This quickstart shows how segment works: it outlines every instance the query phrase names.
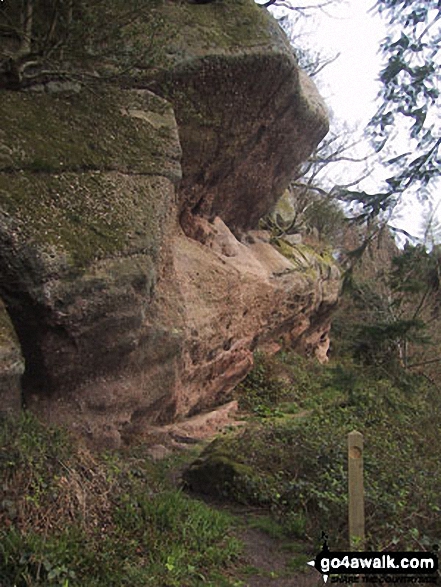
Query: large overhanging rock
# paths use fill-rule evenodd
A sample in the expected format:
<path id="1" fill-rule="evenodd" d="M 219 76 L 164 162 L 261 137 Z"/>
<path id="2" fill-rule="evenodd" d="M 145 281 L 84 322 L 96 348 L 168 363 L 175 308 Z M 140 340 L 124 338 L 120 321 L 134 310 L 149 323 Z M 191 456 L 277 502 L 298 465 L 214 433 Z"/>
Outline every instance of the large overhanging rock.
<path id="1" fill-rule="evenodd" d="M 323 359 L 326 353 L 331 311 L 337 302 L 340 277 L 331 259 L 324 259 L 304 247 L 292 247 L 282 240 L 274 248 L 267 233 L 248 230 L 271 208 L 301 160 L 306 158 L 328 128 L 324 108 L 310 81 L 299 71 L 284 37 L 270 17 L 250 0 L 221 0 L 204 6 L 168 1 L 157 4 L 158 15 L 176 24 L 176 34 L 163 42 L 167 58 L 152 73 L 128 80 L 129 90 L 96 89 L 73 94 L 1 92 L 0 115 L 0 293 L 19 341 L 25 364 L 22 388 L 25 404 L 51 422 L 64 423 L 88 436 L 94 444 L 114 446 L 142 431 L 147 423 L 167 422 L 222 402 L 251 368 L 255 348 L 277 349 L 283 341 Z M 19 401 L 20 354 L 15 352 L 17 371 L 5 359 L 3 372 L 11 374 L 0 393 L 16 408 Z M 147 85 L 168 100 L 145 89 Z"/>
<path id="2" fill-rule="evenodd" d="M 255 227 L 261 217 L 270 211 L 294 175 L 298 165 L 306 159 L 329 129 L 326 109 L 311 80 L 299 69 L 288 42 L 273 18 L 251 0 L 223 0 L 204 5 L 170 4 L 163 9 L 166 16 L 178 25 L 176 33 L 167 45 L 168 59 L 159 78 L 158 90 L 173 103 L 179 127 L 183 156 L 183 179 L 179 192 L 183 228 L 187 234 L 194 236 L 191 213 L 211 218 L 218 216 L 237 234 L 242 230 Z"/>

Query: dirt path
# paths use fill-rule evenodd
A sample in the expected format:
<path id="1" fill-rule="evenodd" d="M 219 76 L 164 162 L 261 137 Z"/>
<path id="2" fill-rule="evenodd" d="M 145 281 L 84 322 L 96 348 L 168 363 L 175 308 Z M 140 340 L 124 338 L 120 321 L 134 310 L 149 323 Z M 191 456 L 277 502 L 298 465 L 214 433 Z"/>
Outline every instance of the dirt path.
<path id="1" fill-rule="evenodd" d="M 256 570 L 246 576 L 241 577 L 247 587 L 320 587 L 324 585 L 323 580 L 317 571 L 305 565 L 304 571 L 289 571 L 289 564 L 293 558 L 293 553 L 285 551 L 283 542 L 272 538 L 264 532 L 256 529 L 246 528 L 237 533 L 238 538 L 244 543 L 244 556 L 246 563 Z"/>
<path id="2" fill-rule="evenodd" d="M 191 493 L 192 498 L 199 499 L 214 509 L 229 513 L 237 520 L 236 527 L 233 532 L 243 545 L 243 553 L 234 578 L 243 582 L 243 587 L 325 587 L 322 577 L 316 570 L 307 565 L 305 561 L 314 559 L 315 553 L 310 556 L 306 556 L 305 551 L 306 546 L 288 538 L 274 538 L 263 530 L 253 527 L 256 520 L 267 517 L 266 512 L 259 508 L 227 502 L 215 497 Z M 293 562 L 297 562 L 295 570 L 293 570 Z"/>
<path id="3" fill-rule="evenodd" d="M 237 519 L 237 526 L 234 533 L 243 544 L 243 553 L 238 569 L 238 575 L 233 577 L 248 587 L 323 587 L 324 583 L 320 574 L 305 563 L 308 559 L 304 552 L 304 546 L 299 552 L 299 545 L 287 539 L 274 538 L 266 532 L 254 526 L 252 522 L 266 514 L 261 509 L 232 504 L 216 498 L 189 492 L 193 498 L 200 499 L 212 507 L 232 514 Z M 237 420 L 237 402 L 233 401 L 215 410 L 166 427 L 151 428 L 150 435 L 153 446 L 149 449 L 151 457 L 155 460 L 161 460 L 178 448 L 187 450 L 203 441 L 207 442 L 226 426 L 236 426 L 245 423 Z M 181 463 L 178 468 L 170 472 L 170 477 L 173 483 L 180 487 L 182 473 L 187 465 Z M 310 412 L 305 410 L 294 417 L 306 417 Z M 310 560 L 315 556 L 311 555 Z"/>
<path id="4" fill-rule="evenodd" d="M 265 513 L 260 510 L 225 502 L 216 498 L 189 492 L 193 498 L 200 499 L 212 507 L 232 514 L 237 519 L 237 526 L 234 533 L 243 544 L 244 549 L 238 569 L 238 575 L 233 577 L 248 587 L 323 587 L 324 583 L 320 574 L 305 563 L 308 559 L 304 552 L 304 546 L 299 552 L 299 545 L 287 539 L 276 538 L 251 524 Z M 193 417 L 181 422 L 163 427 L 150 427 L 149 438 L 152 444 L 148 454 L 155 460 L 162 460 L 178 448 L 185 451 L 203 441 L 207 442 L 228 425 L 238 426 L 245 423 L 237 420 L 237 402 L 233 401 L 211 412 Z M 182 463 L 174 470 L 170 471 L 170 478 L 175 485 L 181 486 L 182 474 L 187 465 Z M 294 417 L 306 417 L 310 412 L 305 410 Z M 309 560 L 315 557 L 313 553 Z"/>

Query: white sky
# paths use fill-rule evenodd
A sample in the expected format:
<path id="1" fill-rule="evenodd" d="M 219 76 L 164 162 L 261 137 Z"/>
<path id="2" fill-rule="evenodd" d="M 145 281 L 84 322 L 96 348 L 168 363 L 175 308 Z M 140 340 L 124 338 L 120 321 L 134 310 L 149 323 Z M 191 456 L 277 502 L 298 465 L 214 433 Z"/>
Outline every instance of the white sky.
<path id="1" fill-rule="evenodd" d="M 317 23 L 315 33 L 311 33 L 310 39 L 320 44 L 325 52 L 331 55 L 341 53 L 336 61 L 327 66 L 322 76 L 325 83 L 321 89 L 325 99 L 337 116 L 351 124 L 360 123 L 366 124 L 375 111 L 374 102 L 380 86 L 376 81 L 378 77 L 381 61 L 378 53 L 380 42 L 385 35 L 383 24 L 379 17 L 367 12 L 372 5 L 372 0 L 346 0 L 338 5 L 330 7 L 327 13 L 318 14 L 313 18 Z"/>
<path id="2" fill-rule="evenodd" d="M 326 57 L 331 57 L 340 52 L 338 59 L 326 67 L 315 80 L 324 99 L 336 120 L 344 122 L 352 129 L 358 129 L 361 133 L 376 110 L 375 99 L 380 88 L 378 78 L 382 63 L 379 51 L 381 41 L 386 35 L 387 31 L 382 18 L 371 10 L 376 0 L 343 0 L 320 11 L 312 11 L 310 18 L 303 18 L 298 26 L 305 30 L 298 44 L 322 53 Z M 400 209 L 400 215 L 393 219 L 392 225 L 406 230 L 413 235 L 420 236 L 423 211 L 417 200 L 412 200 Z M 380 165 L 376 165 L 373 178 L 363 185 L 366 190 L 381 188 L 380 181 L 388 176 Z M 315 4 L 312 0 L 308 2 L 292 2 L 292 4 Z M 406 144 L 401 148 L 406 151 Z"/>
<path id="3" fill-rule="evenodd" d="M 304 13 L 294 28 L 293 33 L 299 39 L 295 41 L 299 46 L 309 48 L 314 52 L 319 52 L 326 57 L 332 57 L 338 53 L 340 54 L 337 60 L 326 67 L 319 79 L 320 90 L 327 103 L 339 118 L 345 119 L 350 123 L 367 121 L 374 110 L 374 102 L 379 86 L 375 81 L 378 76 L 381 62 L 378 52 L 381 39 L 385 36 L 386 32 L 380 17 L 369 11 L 376 0 L 336 0 L 336 3 L 320 10 L 316 9 Z M 309 5 L 320 4 L 321 0 L 298 1 L 286 0 L 286 4 L 299 5 Z M 296 13 L 284 8 L 270 9 L 278 16 L 286 14 L 294 16 Z"/>
<path id="4" fill-rule="evenodd" d="M 333 54 L 340 53 L 339 58 L 324 70 L 322 76 L 321 91 L 326 102 L 330 107 L 337 119 L 347 121 L 351 127 L 363 130 L 376 110 L 375 100 L 380 88 L 378 80 L 382 62 L 379 52 L 380 44 L 387 33 L 382 18 L 371 9 L 374 4 L 373 0 L 345 0 L 340 4 L 329 9 L 329 16 L 324 14 L 317 18 L 317 31 L 313 36 L 325 47 L 329 47 Z M 420 235 L 423 210 L 416 200 L 399 207 L 391 223 L 395 227 L 404 229 L 413 235 Z M 380 168 L 378 174 L 374 173 L 372 180 L 365 182 L 366 189 L 374 189 L 388 174 L 384 175 L 384 170 Z M 401 147 L 406 150 L 405 144 Z"/>

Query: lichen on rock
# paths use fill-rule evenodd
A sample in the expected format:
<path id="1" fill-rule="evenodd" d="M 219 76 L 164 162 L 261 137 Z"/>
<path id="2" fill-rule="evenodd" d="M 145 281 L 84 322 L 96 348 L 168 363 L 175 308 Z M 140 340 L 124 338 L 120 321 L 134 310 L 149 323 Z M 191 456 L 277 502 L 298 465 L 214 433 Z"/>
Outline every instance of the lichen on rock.
<path id="1" fill-rule="evenodd" d="M 145 9 L 162 23 L 161 51 L 136 62 L 117 86 L 63 93 L 2 91 L 0 141 L 0 294 L 18 337 L 26 367 L 22 382 L 25 403 L 44 418 L 73 427 L 95 444 L 112 447 L 142 432 L 146 425 L 167 422 L 221 404 L 252 367 L 255 348 L 278 348 L 283 343 L 314 353 L 327 338 L 331 312 L 337 301 L 340 276 L 331 259 L 318 258 L 310 251 L 282 242 L 273 247 L 268 232 L 253 230 L 282 193 L 298 167 L 327 131 L 326 109 L 312 83 L 298 67 L 288 43 L 272 17 L 250 0 L 224 0 L 202 5 L 174 2 L 154 2 Z M 130 43 L 150 46 L 149 27 L 133 28 Z"/>

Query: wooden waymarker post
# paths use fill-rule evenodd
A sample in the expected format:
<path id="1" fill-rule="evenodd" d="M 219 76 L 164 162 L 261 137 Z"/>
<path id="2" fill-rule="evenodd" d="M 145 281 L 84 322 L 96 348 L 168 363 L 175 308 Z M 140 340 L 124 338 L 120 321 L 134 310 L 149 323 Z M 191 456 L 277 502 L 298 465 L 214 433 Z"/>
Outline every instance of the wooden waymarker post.
<path id="1" fill-rule="evenodd" d="M 357 431 L 352 431 L 348 436 L 348 475 L 349 509 L 349 541 L 351 551 L 360 551 L 364 550 L 365 542 L 365 526 L 364 503 L 363 466 L 363 435 Z"/>

